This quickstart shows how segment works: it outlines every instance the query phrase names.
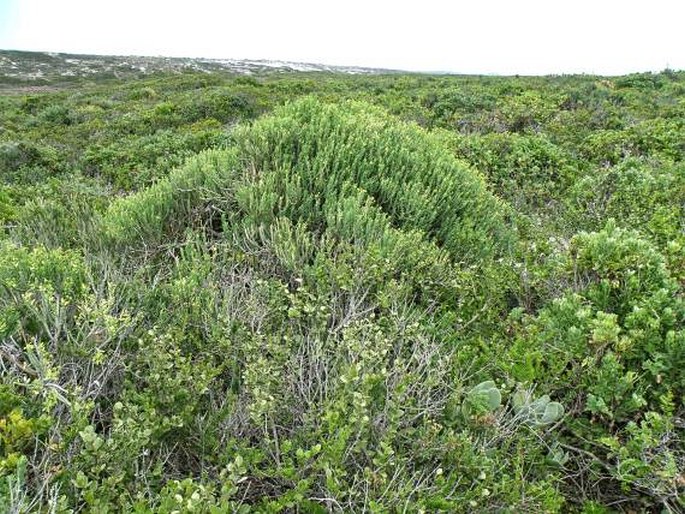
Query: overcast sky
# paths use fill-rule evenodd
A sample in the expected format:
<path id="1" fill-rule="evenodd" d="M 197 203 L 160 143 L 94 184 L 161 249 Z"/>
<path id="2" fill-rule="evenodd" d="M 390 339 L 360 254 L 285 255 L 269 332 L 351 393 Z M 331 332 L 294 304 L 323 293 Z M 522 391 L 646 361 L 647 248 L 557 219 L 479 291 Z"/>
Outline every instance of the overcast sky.
<path id="1" fill-rule="evenodd" d="M 185 1 L 163 0 L 0 0 L 0 49 L 13 49 L 124 55 L 152 55 L 283 60 L 426 71 L 511 74 L 586 73 L 615 74 L 685 68 L 685 0 L 476 0 L 472 1 L 452 0 L 391 1 L 387 0 L 265 0 L 223 1 L 201 0 Z"/>

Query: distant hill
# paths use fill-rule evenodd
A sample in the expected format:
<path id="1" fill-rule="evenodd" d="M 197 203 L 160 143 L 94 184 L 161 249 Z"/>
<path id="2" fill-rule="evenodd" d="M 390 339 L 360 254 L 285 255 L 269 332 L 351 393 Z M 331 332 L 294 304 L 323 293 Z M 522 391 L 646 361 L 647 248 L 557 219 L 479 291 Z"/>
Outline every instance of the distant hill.
<path id="1" fill-rule="evenodd" d="M 132 56 L 108 56 L 4 50 L 0 50 L 0 85 L 35 84 L 47 85 L 56 82 L 68 82 L 75 79 L 90 78 L 130 78 L 158 73 L 178 73 L 190 71 L 210 73 L 224 72 L 249 75 L 255 74 L 301 72 L 326 72 L 348 74 L 367 74 L 392 73 L 393 70 L 328 65 L 266 60 L 228 59 L 187 58 Z"/>

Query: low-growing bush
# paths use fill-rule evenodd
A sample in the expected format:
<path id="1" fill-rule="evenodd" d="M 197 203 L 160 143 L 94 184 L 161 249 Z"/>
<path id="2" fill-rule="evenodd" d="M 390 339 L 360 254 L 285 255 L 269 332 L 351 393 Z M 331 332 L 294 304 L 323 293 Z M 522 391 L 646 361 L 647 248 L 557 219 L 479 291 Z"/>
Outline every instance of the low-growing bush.
<path id="1" fill-rule="evenodd" d="M 517 380 L 537 383 L 543 390 L 553 392 L 574 414 L 567 424 L 567 448 L 582 460 L 591 457 L 588 468 L 582 472 L 608 484 L 595 493 L 605 498 L 649 496 L 677 511 L 680 504 L 678 474 L 685 462 L 681 444 L 678 417 L 685 407 L 682 400 L 685 389 L 685 303 L 679 292 L 679 284 L 669 273 L 666 260 L 651 244 L 634 232 L 610 224 L 600 232 L 579 234 L 571 240 L 570 248 L 560 263 L 558 280 L 565 281 L 569 291 L 546 306 L 536 315 L 525 318 L 511 349 L 509 371 Z"/>
<path id="2" fill-rule="evenodd" d="M 59 83 L 60 92 L 0 95 L 0 453 L 0 512 L 81 512 L 681 512 L 684 506 L 685 337 L 682 136 L 684 73 L 672 72 L 611 78 L 589 76 L 519 77 L 267 73 L 246 77 L 189 71 L 122 80 L 98 75 Z"/>

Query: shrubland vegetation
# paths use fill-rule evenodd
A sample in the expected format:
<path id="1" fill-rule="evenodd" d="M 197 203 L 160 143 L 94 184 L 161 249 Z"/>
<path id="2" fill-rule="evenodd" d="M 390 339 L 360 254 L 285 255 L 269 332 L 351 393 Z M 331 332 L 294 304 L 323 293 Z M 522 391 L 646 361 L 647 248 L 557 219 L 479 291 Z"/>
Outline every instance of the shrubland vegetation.
<path id="1" fill-rule="evenodd" d="M 580 77 L 518 78 L 400 75 L 274 74 L 254 77 L 194 73 L 155 75 L 139 80 L 76 81 L 57 92 L 0 95 L 0 510 L 4 512 L 587 512 L 683 512 L 685 483 L 685 73 L 670 71 L 614 78 Z"/>

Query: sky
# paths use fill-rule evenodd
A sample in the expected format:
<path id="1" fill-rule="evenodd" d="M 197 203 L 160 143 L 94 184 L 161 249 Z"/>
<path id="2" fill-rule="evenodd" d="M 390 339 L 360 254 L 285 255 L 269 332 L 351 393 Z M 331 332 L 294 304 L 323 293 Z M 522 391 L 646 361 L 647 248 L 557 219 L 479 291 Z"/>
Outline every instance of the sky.
<path id="1" fill-rule="evenodd" d="M 0 0 L 0 49 L 6 49 L 113 55 L 137 55 L 277 60 L 423 71 L 490 74 L 546 74 L 587 73 L 611 75 L 635 72 L 685 69 L 685 0 L 477 0 L 473 1 L 451 0 L 392 1 L 382 0 L 240 0 Z"/>

